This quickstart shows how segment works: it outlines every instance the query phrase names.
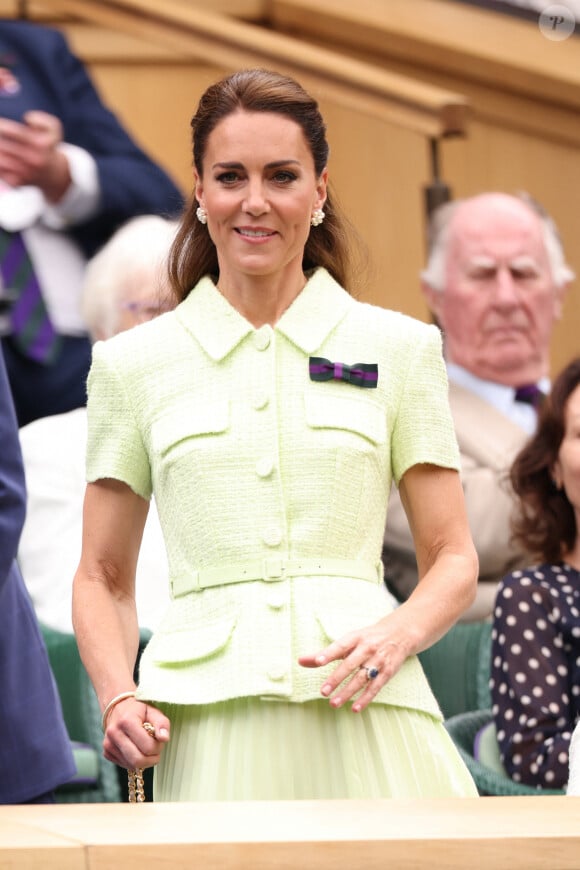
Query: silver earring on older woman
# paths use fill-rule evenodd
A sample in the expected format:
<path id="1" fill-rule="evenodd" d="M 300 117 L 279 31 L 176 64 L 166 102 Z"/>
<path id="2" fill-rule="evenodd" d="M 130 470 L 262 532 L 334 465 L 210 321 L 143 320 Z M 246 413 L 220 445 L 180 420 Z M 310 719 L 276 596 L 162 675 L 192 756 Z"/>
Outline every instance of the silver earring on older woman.
<path id="1" fill-rule="evenodd" d="M 196 216 L 198 220 L 201 224 L 207 224 L 207 212 L 203 206 L 199 206 L 196 211 Z"/>
<path id="2" fill-rule="evenodd" d="M 311 226 L 316 227 L 320 225 L 323 221 L 325 217 L 325 212 L 320 208 L 313 210 L 311 218 Z"/>

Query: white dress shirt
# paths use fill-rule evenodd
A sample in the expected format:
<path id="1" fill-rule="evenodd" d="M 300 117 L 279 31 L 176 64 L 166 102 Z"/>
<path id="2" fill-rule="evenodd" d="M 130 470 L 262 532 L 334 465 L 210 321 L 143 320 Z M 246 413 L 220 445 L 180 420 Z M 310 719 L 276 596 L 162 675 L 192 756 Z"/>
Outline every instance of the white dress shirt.
<path id="1" fill-rule="evenodd" d="M 51 627 L 64 632 L 72 632 L 72 582 L 80 559 L 81 549 L 83 500 L 86 486 L 85 471 L 85 449 L 87 438 L 87 408 L 80 408 L 67 413 L 41 418 L 23 427 L 20 432 L 28 496 L 27 514 L 18 552 L 18 561 L 39 620 Z M 145 528 L 137 568 L 136 595 L 139 626 L 154 630 L 169 602 L 168 567 L 164 543 L 155 506 L 152 499 Z"/>

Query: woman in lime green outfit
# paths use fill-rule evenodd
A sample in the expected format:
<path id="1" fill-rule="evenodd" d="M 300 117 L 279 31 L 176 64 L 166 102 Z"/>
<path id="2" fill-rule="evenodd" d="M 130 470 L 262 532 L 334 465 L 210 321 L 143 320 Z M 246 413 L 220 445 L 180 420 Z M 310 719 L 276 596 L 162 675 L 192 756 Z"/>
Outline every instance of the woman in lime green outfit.
<path id="1" fill-rule="evenodd" d="M 195 187 L 172 251 L 170 270 L 178 304 L 173 311 L 95 347 L 89 383 L 89 435 L 82 557 L 74 582 L 74 622 L 81 652 L 104 712 L 104 755 L 128 769 L 155 765 L 155 800 L 308 799 L 476 795 L 474 784 L 448 736 L 416 655 L 440 637 L 474 598 L 478 568 L 465 513 L 438 329 L 397 313 L 358 302 L 349 294 L 347 232 L 329 192 L 325 127 L 315 101 L 293 80 L 263 69 L 234 74 L 206 90 L 192 121 Z M 138 639 L 134 602 L 135 565 L 149 501 L 154 493 L 168 553 L 172 601 L 141 660 L 139 686 L 132 682 Z M 407 603 L 395 608 L 383 585 L 380 556 L 390 482 L 398 484 L 414 532 L 421 582 Z"/>

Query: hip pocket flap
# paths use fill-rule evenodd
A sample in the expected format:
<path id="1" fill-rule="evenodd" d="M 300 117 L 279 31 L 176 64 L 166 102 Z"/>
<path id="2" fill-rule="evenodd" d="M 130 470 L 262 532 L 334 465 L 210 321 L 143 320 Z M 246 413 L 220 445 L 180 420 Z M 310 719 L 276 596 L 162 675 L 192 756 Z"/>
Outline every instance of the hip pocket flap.
<path id="1" fill-rule="evenodd" d="M 155 636 L 150 643 L 148 651 L 153 661 L 159 665 L 172 665 L 187 664 L 209 658 L 223 650 L 228 644 L 236 626 L 236 619 L 233 617 L 215 624 L 185 631 L 177 631 Z"/>

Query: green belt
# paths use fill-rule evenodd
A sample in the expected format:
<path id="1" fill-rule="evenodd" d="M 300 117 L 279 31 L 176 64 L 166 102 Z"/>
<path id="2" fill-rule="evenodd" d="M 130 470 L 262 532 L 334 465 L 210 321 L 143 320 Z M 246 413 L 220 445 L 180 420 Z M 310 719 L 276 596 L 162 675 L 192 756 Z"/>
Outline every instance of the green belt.
<path id="1" fill-rule="evenodd" d="M 172 589 L 174 599 L 207 588 L 253 581 L 279 582 L 291 577 L 304 576 L 337 576 L 363 580 L 377 584 L 383 583 L 382 562 L 377 565 L 365 561 L 324 558 L 287 559 L 276 557 L 270 557 L 265 559 L 224 565 L 198 570 L 193 570 L 188 574 L 172 578 Z"/>

